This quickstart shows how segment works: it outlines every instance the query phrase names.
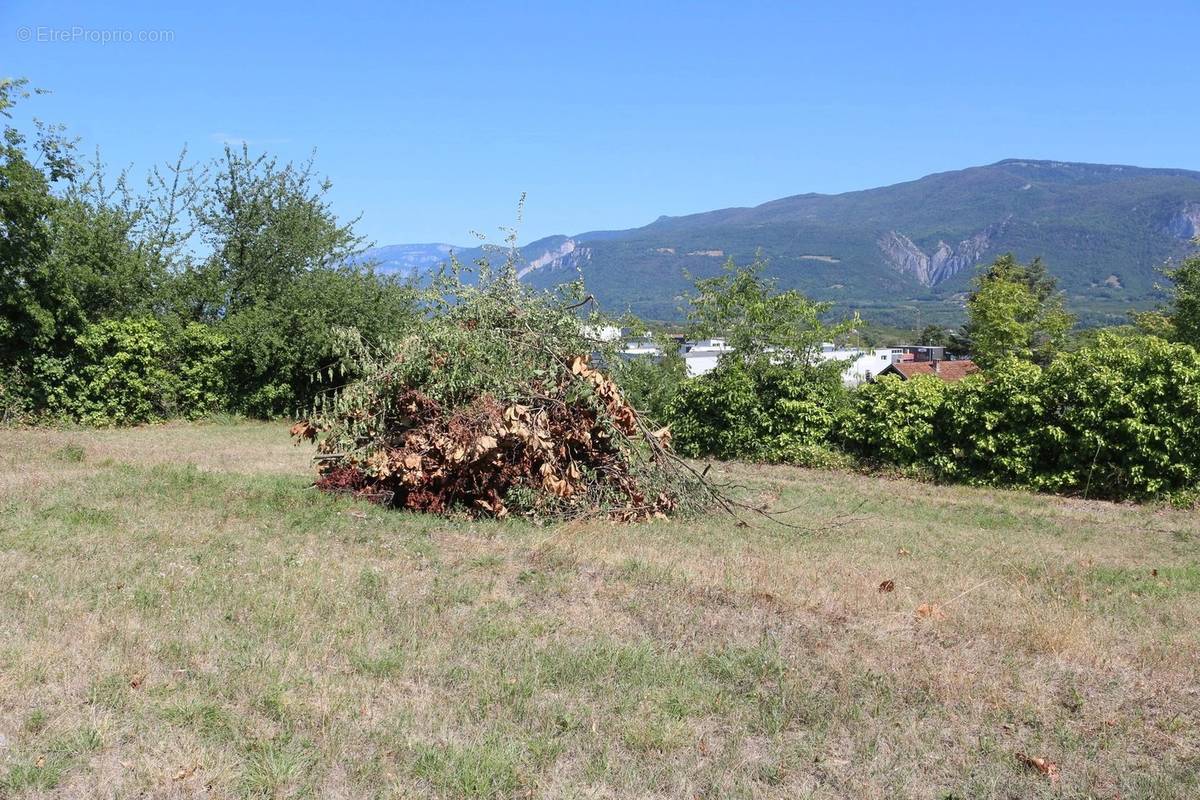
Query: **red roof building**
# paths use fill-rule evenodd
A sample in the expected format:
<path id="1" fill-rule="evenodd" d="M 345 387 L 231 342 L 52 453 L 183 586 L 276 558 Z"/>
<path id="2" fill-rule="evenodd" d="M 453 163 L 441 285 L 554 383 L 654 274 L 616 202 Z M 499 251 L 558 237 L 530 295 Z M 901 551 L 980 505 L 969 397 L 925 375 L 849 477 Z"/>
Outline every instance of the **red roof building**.
<path id="1" fill-rule="evenodd" d="M 886 375 L 897 375 L 903 380 L 907 380 L 917 375 L 932 375 L 948 382 L 956 382 L 969 375 L 980 371 L 980 367 L 970 360 L 944 361 L 927 361 L 919 362 L 909 361 L 890 364 L 878 373 L 879 378 Z"/>

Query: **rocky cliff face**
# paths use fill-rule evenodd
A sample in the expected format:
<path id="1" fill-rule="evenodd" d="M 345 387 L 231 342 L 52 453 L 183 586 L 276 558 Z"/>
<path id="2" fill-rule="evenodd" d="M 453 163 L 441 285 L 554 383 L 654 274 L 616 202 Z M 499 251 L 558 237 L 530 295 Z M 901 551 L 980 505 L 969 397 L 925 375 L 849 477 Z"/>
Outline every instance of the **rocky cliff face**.
<path id="1" fill-rule="evenodd" d="M 889 231 L 878 239 L 878 244 L 886 262 L 897 271 L 911 276 L 924 286 L 933 286 L 952 277 L 964 269 L 972 268 L 981 261 L 996 236 L 1004 230 L 1007 220 L 990 226 L 953 246 L 940 239 L 932 254 L 927 254 L 907 236 L 896 231 Z"/>
<path id="2" fill-rule="evenodd" d="M 1168 232 L 1174 237 L 1185 241 L 1193 239 L 1200 235 L 1200 202 L 1187 202 L 1169 221 L 1167 227 Z"/>
<path id="3" fill-rule="evenodd" d="M 534 272 L 543 270 L 574 269 L 591 258 L 591 248 L 581 245 L 574 239 L 568 238 L 557 247 L 544 250 L 542 254 L 529 260 L 518 272 L 518 277 L 523 278 Z"/>

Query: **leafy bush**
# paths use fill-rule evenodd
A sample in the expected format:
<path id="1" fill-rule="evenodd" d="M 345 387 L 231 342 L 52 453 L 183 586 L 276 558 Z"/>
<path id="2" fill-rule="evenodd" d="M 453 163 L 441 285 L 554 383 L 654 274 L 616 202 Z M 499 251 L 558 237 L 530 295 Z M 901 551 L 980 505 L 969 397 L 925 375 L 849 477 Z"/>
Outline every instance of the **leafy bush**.
<path id="1" fill-rule="evenodd" d="M 73 370 L 67 381 L 66 412 L 71 416 L 89 424 L 127 424 L 148 421 L 162 417 L 173 403 L 174 377 L 166 367 L 168 343 L 163 325 L 155 319 L 105 320 L 91 327 L 76 340 Z"/>
<path id="2" fill-rule="evenodd" d="M 722 458 L 747 458 L 780 462 L 809 463 L 827 458 L 826 446 L 848 399 L 841 382 L 841 363 L 819 361 L 822 343 L 845 335 L 859 322 L 856 318 L 831 325 L 824 322 L 832 304 L 815 302 L 796 291 L 778 291 L 774 281 L 762 277 L 765 264 L 761 259 L 742 267 L 729 260 L 720 275 L 697 282 L 698 294 L 690 299 L 694 336 L 726 335 L 734 350 L 722 357 L 715 370 L 683 383 L 668 407 L 674 440 L 680 452 L 693 456 L 710 455 Z"/>
<path id="3" fill-rule="evenodd" d="M 1058 356 L 1048 369 L 1010 357 L 988 371 L 951 385 L 922 375 L 905 382 L 889 377 L 860 388 L 840 432 L 846 448 L 859 455 L 897 465 L 926 467 L 937 477 L 974 483 L 1083 493 L 1091 497 L 1140 498 L 1169 495 L 1183 497 L 1200 485 L 1200 353 L 1188 346 L 1156 338 L 1100 335 L 1094 344 Z"/>
<path id="4" fill-rule="evenodd" d="M 418 313 L 414 290 L 389 278 L 346 270 L 319 270 L 296 277 L 273 299 L 239 310 L 221 323 L 220 330 L 230 343 L 229 387 L 233 410 L 257 417 L 269 418 L 289 415 L 310 404 L 319 388 L 313 376 L 339 364 L 337 329 L 355 327 L 370 345 L 406 336 Z"/>
<path id="5" fill-rule="evenodd" d="M 930 466 L 940 477 L 993 485 L 1022 485 L 1044 490 L 1060 490 L 1067 484 L 1067 478 L 1054 469 L 1050 455 L 1063 445 L 1063 432 L 1053 415 L 1043 369 L 1034 364 L 1015 358 L 1007 358 L 985 374 L 975 374 L 956 384 L 946 384 L 941 412 L 935 421 L 937 452 L 930 457 Z"/>
<path id="6" fill-rule="evenodd" d="M 176 330 L 153 318 L 132 318 L 106 321 L 90 326 L 77 340 L 69 357 L 39 357 L 35 362 L 39 393 L 45 399 L 48 412 L 94 425 L 133 424 L 171 417 L 197 418 L 226 405 L 225 374 L 228 367 L 228 343 L 220 334 L 205 326 L 193 323 Z"/>
<path id="7" fill-rule="evenodd" d="M 641 356 L 630 358 L 616 358 L 612 364 L 611 372 L 620 385 L 631 405 L 651 420 L 665 422 L 669 417 L 673 403 L 687 377 L 686 363 L 676 354 L 668 351 L 661 357 Z"/>
<path id="8" fill-rule="evenodd" d="M 951 385 L 933 376 L 919 375 L 906 381 L 894 376 L 886 376 L 872 383 L 863 384 L 854 394 L 852 412 L 845 417 L 840 428 L 840 436 L 847 449 L 871 461 L 881 461 L 901 466 L 928 465 L 941 460 L 942 446 L 938 437 L 937 424 L 942 415 Z"/>
<path id="9" fill-rule="evenodd" d="M 188 323 L 173 338 L 168 367 L 176 379 L 173 398 L 174 414 L 190 419 L 196 419 L 220 412 L 228 406 L 230 399 L 228 389 L 228 374 L 231 355 L 229 341 L 223 334 L 209 326 L 197 323 Z"/>
<path id="10" fill-rule="evenodd" d="M 1103 336 L 1095 346 L 1060 356 L 1047 371 L 1045 383 L 1053 414 L 1063 432 L 1054 467 L 1065 474 L 1064 484 L 1093 496 L 1148 497 L 1200 486 L 1200 352 L 1189 346 L 1152 337 L 1126 338 Z"/>
<path id="11" fill-rule="evenodd" d="M 14 368 L 9 368 L 0 377 L 0 424 L 11 424 L 25 419 L 33 409 L 30 400 L 30 389 L 28 376 L 21 370 Z"/>
<path id="12" fill-rule="evenodd" d="M 813 456 L 813 449 L 826 446 L 846 405 L 846 395 L 837 373 L 804 367 L 747 362 L 731 354 L 724 358 L 714 371 L 685 382 L 670 407 L 671 430 L 680 453 L 692 456 L 711 455 L 723 459 L 746 458 L 778 462 L 809 462 Z"/>

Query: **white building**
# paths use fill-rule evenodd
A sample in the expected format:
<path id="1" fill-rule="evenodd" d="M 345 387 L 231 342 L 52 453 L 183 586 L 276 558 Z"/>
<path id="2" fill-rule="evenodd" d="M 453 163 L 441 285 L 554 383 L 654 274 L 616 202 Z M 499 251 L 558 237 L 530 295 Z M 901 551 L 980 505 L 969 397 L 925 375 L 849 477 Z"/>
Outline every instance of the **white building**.
<path id="1" fill-rule="evenodd" d="M 720 358 L 723 354 L 734 351 L 724 338 L 713 338 L 694 342 L 685 342 L 680 351 L 687 367 L 687 373 L 690 378 L 707 373 L 715 368 Z"/>
<path id="2" fill-rule="evenodd" d="M 623 356 L 632 358 L 644 356 L 657 357 L 662 355 L 662 351 L 652 340 L 631 340 L 624 343 L 620 351 Z"/>
<path id="3" fill-rule="evenodd" d="M 820 362 L 835 360 L 846 362 L 842 377 L 843 384 L 850 389 L 870 380 L 891 364 L 901 362 L 904 351 L 898 348 L 878 348 L 870 350 L 855 348 L 838 348 L 832 343 L 824 343 L 818 357 Z"/>
<path id="4" fill-rule="evenodd" d="M 598 325 L 582 325 L 581 330 L 583 336 L 593 341 L 606 343 L 618 340 L 623 334 L 622 329 L 616 326 L 606 325 L 602 326 Z"/>
<path id="5" fill-rule="evenodd" d="M 839 348 L 832 343 L 824 343 L 816 358 L 819 363 L 835 360 L 845 362 L 842 377 L 844 386 L 852 388 L 870 380 L 891 364 L 903 361 L 904 350 L 897 348 L 879 348 L 868 350 L 856 348 Z M 722 355 L 733 352 L 734 348 L 722 337 L 685 343 L 680 347 L 680 356 L 684 359 L 689 377 L 702 375 L 714 369 Z M 627 341 L 620 352 L 628 358 L 661 356 L 661 350 L 650 340 Z"/>

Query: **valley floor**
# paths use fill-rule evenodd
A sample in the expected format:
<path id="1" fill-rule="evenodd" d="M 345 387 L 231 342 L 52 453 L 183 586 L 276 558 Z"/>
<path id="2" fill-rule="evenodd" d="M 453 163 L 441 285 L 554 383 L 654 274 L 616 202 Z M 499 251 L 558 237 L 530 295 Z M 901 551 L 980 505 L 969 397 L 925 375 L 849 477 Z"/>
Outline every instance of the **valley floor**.
<path id="1" fill-rule="evenodd" d="M 0 797 L 893 798 L 1200 797 L 1200 519 L 1186 512 L 791 469 L 725 465 L 718 471 L 810 532 L 720 517 L 624 526 L 596 522 L 555 527 L 424 518 L 323 496 L 311 490 L 307 452 L 291 445 L 283 424 L 164 425 L 120 431 L 4 431 L 0 482 Z"/>

